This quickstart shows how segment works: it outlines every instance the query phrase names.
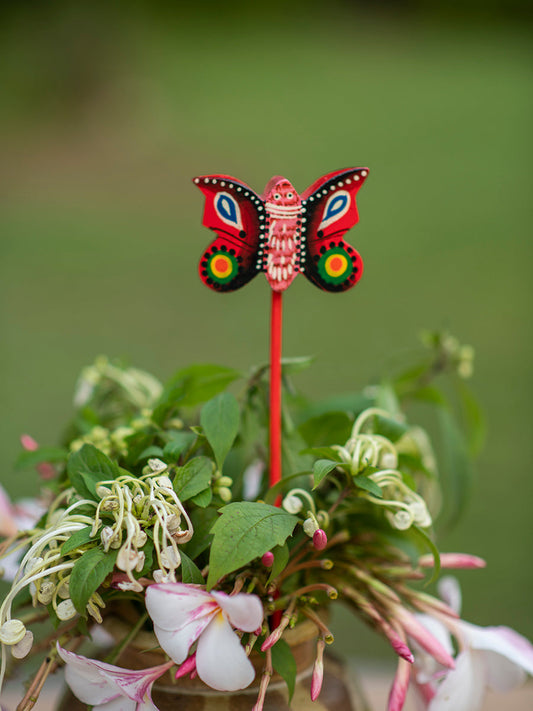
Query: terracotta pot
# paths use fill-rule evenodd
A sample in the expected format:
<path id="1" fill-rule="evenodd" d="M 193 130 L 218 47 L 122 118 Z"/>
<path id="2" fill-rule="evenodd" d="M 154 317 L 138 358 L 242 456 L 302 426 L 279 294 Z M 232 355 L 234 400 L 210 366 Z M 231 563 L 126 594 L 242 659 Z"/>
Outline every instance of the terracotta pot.
<path id="1" fill-rule="evenodd" d="M 321 694 L 315 703 L 310 700 L 310 684 L 316 649 L 316 627 L 310 622 L 304 622 L 285 634 L 284 638 L 290 645 L 296 661 L 298 671 L 294 696 L 289 706 L 286 683 L 278 674 L 274 674 L 269 685 L 263 711 L 370 711 L 368 706 L 352 678 L 347 684 L 344 665 L 332 655 L 325 654 L 324 679 Z M 263 667 L 264 660 L 258 653 L 252 653 L 250 658 L 256 670 L 255 682 L 246 689 L 236 692 L 218 692 L 208 687 L 198 678 L 192 679 L 184 678 L 175 682 L 171 673 L 165 674 L 153 687 L 152 698 L 159 711 L 251 711 L 256 701 Z M 152 649 L 157 645 L 154 635 L 143 631 L 136 637 L 135 644 L 125 649 L 118 662 L 121 667 L 141 669 L 160 664 L 164 661 L 160 651 Z M 86 711 L 87 706 L 78 701 L 68 689 L 58 711 Z M 124 625 L 123 621 L 113 620 L 110 630 L 119 637 L 119 631 Z"/>

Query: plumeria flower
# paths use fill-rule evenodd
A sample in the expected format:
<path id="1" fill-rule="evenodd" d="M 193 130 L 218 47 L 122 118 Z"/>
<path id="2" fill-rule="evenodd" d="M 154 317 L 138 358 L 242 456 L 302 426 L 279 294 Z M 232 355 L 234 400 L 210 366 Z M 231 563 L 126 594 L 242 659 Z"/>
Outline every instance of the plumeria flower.
<path id="1" fill-rule="evenodd" d="M 81 702 L 92 706 L 93 711 L 158 711 L 151 698 L 151 688 L 154 682 L 161 676 L 173 665 L 173 661 L 157 666 L 142 670 L 132 670 L 126 669 L 78 655 L 63 648 L 57 643 L 57 649 L 60 656 L 66 664 L 65 677 L 66 681 L 73 693 Z"/>
<path id="2" fill-rule="evenodd" d="M 508 627 L 482 627 L 457 619 L 419 615 L 418 620 L 434 635 L 439 637 L 447 648 L 452 649 L 450 633 L 456 639 L 459 650 L 455 660 L 455 669 L 443 673 L 425 653 L 415 655 L 416 679 L 426 711 L 477 711 L 482 708 L 486 688 L 501 692 L 509 691 L 524 682 L 527 673 L 533 675 L 533 647 L 527 639 Z M 450 607 L 459 613 L 461 602 L 460 588 L 455 578 L 445 577 L 440 581 L 439 592 Z"/>
<path id="3" fill-rule="evenodd" d="M 146 608 L 154 623 L 154 631 L 163 650 L 178 664 L 184 662 L 193 643 L 197 641 L 196 656 L 196 667 L 198 675 L 208 686 L 221 691 L 232 691 L 245 688 L 254 680 L 255 672 L 237 635 L 231 626 L 246 632 L 254 632 L 262 625 L 263 609 L 260 599 L 255 595 L 240 593 L 232 596 L 216 591 L 207 592 L 199 586 L 179 583 L 152 584 L 146 591 Z"/>

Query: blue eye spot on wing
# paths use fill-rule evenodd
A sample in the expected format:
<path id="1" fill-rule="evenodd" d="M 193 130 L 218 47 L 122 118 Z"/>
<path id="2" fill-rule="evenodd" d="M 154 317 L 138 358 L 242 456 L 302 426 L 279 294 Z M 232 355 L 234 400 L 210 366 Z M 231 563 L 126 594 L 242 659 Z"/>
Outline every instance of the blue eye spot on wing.
<path id="1" fill-rule="evenodd" d="M 330 196 L 326 203 L 322 219 L 317 229 L 320 231 L 323 230 L 331 224 L 334 223 L 347 213 L 350 207 L 351 201 L 350 195 L 347 191 L 341 190 Z"/>
<path id="2" fill-rule="evenodd" d="M 218 215 L 226 224 L 231 225 L 239 229 L 242 229 L 242 224 L 240 208 L 234 197 L 228 193 L 224 192 L 219 192 L 215 198 L 215 208 Z"/>
<path id="3" fill-rule="evenodd" d="M 340 194 L 335 196 L 330 202 L 329 200 L 323 219 L 325 221 L 330 219 L 336 216 L 340 213 L 346 208 L 348 201 L 348 196 L 345 194 Z"/>

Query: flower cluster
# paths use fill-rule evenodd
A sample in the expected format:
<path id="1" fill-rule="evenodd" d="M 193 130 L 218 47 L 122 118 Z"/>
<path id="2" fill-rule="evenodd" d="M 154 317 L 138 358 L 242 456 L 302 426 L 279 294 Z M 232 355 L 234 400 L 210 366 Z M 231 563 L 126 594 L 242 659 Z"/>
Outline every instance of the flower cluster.
<path id="1" fill-rule="evenodd" d="M 238 400 L 226 387 L 243 376 L 234 370 L 208 364 L 180 370 L 164 387 L 146 373 L 101 359 L 82 373 L 75 395 L 76 415 L 60 448 L 42 447 L 25 434 L 19 467 L 36 466 L 46 484 L 45 500 L 25 518 L 0 489 L 0 553 L 11 588 L 0 605 L 1 682 L 12 663 L 29 654 L 47 654 L 18 709 L 30 710 L 48 674 L 63 663 L 72 693 L 98 711 L 158 711 L 151 696 L 154 683 L 185 685 L 196 676 L 210 688 L 227 693 L 256 684 L 255 711 L 263 709 L 274 672 L 286 679 L 289 697 L 296 679 L 296 664 L 288 663 L 290 632 L 304 624 L 314 631 L 315 656 L 310 698 L 318 699 L 327 670 L 325 650 L 334 640 L 325 612 L 332 603 L 341 602 L 387 640 L 399 663 L 389 698 L 389 711 L 400 711 L 410 684 L 427 711 L 474 711 L 480 707 L 484 687 L 509 688 L 533 671 L 533 648 L 522 636 L 505 628 L 480 628 L 459 619 L 459 591 L 447 577 L 441 579 L 440 598 L 427 594 L 416 583 L 447 568 L 479 568 L 485 563 L 475 556 L 438 552 L 434 540 L 440 504 L 439 472 L 430 439 L 423 427 L 409 424 L 407 406 L 431 385 L 434 407 L 447 406 L 447 418 L 453 416 L 436 384 L 438 377 L 458 378 L 471 374 L 471 351 L 447 336 L 432 334 L 427 340 L 433 356 L 422 365 L 334 403 L 310 404 L 287 388 L 284 422 L 284 478 L 269 488 L 265 459 L 268 413 L 268 385 L 263 367 L 249 374 Z M 123 652 L 142 643 L 159 652 L 159 664 L 140 670 L 117 666 Z M 80 653 L 79 646 L 104 629 L 112 646 L 104 663 Z M 32 624 L 47 618 L 54 624 L 38 645 L 33 643 Z"/>

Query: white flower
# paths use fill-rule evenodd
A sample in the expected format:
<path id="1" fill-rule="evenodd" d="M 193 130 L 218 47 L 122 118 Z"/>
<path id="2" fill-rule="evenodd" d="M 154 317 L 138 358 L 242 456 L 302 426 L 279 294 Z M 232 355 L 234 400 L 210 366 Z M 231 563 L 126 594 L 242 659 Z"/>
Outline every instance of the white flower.
<path id="1" fill-rule="evenodd" d="M 521 635 L 508 627 L 481 627 L 464 621 L 450 618 L 445 625 L 435 618 L 419 614 L 418 619 L 426 627 L 446 641 L 446 645 L 451 647 L 450 631 L 457 641 L 460 648 L 455 660 L 455 668 L 442 676 L 423 655 L 415 655 L 418 682 L 428 684 L 432 697 L 427 706 L 427 711 L 479 711 L 482 707 L 485 692 L 487 688 L 500 692 L 506 692 L 521 684 L 526 679 L 526 673 L 533 674 L 533 645 Z M 445 576 L 438 587 L 441 597 L 458 613 L 461 602 L 460 590 L 456 579 Z M 431 682 L 431 676 L 439 680 Z"/>
<path id="2" fill-rule="evenodd" d="M 231 691 L 246 688 L 253 680 L 255 673 L 237 634 L 233 631 L 232 626 L 247 632 L 253 632 L 261 626 L 263 618 L 263 609 L 260 599 L 254 595 L 242 593 L 231 596 L 221 592 L 207 592 L 198 586 L 179 583 L 153 584 L 146 590 L 146 608 L 154 623 L 154 631 L 162 649 L 179 665 L 188 657 L 190 647 L 197 641 L 196 664 L 198 675 L 208 686 L 221 691 Z"/>
<path id="3" fill-rule="evenodd" d="M 92 706 L 94 711 L 158 711 L 151 698 L 151 688 L 153 683 L 172 666 L 173 662 L 142 670 L 131 670 L 90 659 L 66 650 L 57 644 L 58 653 L 66 664 L 65 677 L 66 681 L 73 693 L 81 702 Z"/>

